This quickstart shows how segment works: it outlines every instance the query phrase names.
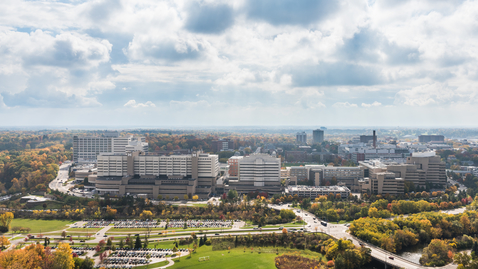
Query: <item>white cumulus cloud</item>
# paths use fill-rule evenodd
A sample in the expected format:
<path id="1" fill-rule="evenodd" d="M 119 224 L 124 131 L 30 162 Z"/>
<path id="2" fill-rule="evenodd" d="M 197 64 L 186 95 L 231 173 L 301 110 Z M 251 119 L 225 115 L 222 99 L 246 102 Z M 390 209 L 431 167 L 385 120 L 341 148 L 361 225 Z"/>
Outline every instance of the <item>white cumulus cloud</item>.
<path id="1" fill-rule="evenodd" d="M 156 105 L 150 101 L 148 101 L 144 103 L 138 103 L 134 100 L 129 100 L 125 105 L 124 103 L 124 107 L 131 107 L 135 108 L 146 107 L 156 107 Z"/>
<path id="2" fill-rule="evenodd" d="M 362 107 L 377 107 L 383 105 L 379 102 L 376 101 L 370 104 L 364 103 L 361 104 Z"/>

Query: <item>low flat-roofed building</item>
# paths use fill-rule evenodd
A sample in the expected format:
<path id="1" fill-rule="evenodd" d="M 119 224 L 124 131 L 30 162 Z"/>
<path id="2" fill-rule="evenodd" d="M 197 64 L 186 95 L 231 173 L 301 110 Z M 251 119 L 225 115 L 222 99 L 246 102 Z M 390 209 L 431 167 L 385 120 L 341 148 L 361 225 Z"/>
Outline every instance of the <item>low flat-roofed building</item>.
<path id="1" fill-rule="evenodd" d="M 304 197 L 314 199 L 319 196 L 333 194 L 335 197 L 338 193 L 343 199 L 349 197 L 350 191 L 347 187 L 343 186 L 322 186 L 318 187 L 304 186 L 288 186 L 285 190 L 285 194 L 294 196 L 296 193 L 300 197 Z"/>

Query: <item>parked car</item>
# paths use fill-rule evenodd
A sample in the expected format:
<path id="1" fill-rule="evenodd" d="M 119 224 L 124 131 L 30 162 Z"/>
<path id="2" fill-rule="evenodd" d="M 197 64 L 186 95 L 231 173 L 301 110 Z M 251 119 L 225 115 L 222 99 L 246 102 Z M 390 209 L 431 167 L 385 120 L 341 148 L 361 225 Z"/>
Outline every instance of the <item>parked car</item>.
<path id="1" fill-rule="evenodd" d="M 389 259 L 394 260 L 394 257 L 390 256 Z"/>

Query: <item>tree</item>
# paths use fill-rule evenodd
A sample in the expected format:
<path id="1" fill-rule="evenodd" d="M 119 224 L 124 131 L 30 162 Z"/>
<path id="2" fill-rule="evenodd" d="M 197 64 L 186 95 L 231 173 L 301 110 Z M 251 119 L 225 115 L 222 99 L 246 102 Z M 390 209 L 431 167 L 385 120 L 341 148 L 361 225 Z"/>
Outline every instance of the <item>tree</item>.
<path id="1" fill-rule="evenodd" d="M 153 213 L 151 211 L 147 210 L 142 210 L 144 211 L 140 214 L 140 218 L 143 220 L 147 220 L 146 219 L 150 220 L 153 219 Z"/>
<path id="2" fill-rule="evenodd" d="M 124 247 L 124 243 L 122 238 L 119 243 L 119 247 L 122 248 Z"/>
<path id="3" fill-rule="evenodd" d="M 72 251 L 69 244 L 65 243 L 60 243 L 58 247 L 54 253 L 53 254 L 54 258 L 53 258 L 55 266 L 55 267 L 65 269 L 73 269 L 74 267 L 74 263 L 72 255 Z"/>
<path id="4" fill-rule="evenodd" d="M 94 261 L 88 257 L 86 257 L 83 261 L 81 265 L 80 269 L 93 269 L 94 265 Z"/>
<path id="5" fill-rule="evenodd" d="M 437 239 L 433 239 L 427 247 L 423 251 L 423 253 L 420 259 L 420 264 L 428 266 L 442 266 L 446 264 L 451 261 L 453 256 L 450 257 L 449 252 L 449 247 L 444 240 Z"/>
<path id="6" fill-rule="evenodd" d="M 0 227 L 0 232 L 7 232 L 10 228 L 10 224 L 14 217 L 14 214 L 11 212 L 7 212 L 5 213 L 0 215 L 0 223 L 1 229 Z"/>
<path id="7" fill-rule="evenodd" d="M 186 194 L 183 196 L 184 200 L 188 200 L 189 198 L 190 197 Z"/>
<path id="8" fill-rule="evenodd" d="M 157 198 L 158 200 L 162 200 L 163 198 L 163 196 L 162 195 L 158 195 Z"/>
<path id="9" fill-rule="evenodd" d="M 147 248 L 149 243 L 147 238 L 145 238 L 143 244 L 143 248 Z"/>
<path id="10" fill-rule="evenodd" d="M 140 249 L 142 248 L 142 244 L 141 240 L 139 236 L 136 236 L 136 239 L 134 247 L 136 249 Z"/>
<path id="11" fill-rule="evenodd" d="M 232 189 L 228 191 L 227 196 L 228 200 L 233 201 L 238 197 L 238 194 L 236 190 L 234 189 Z"/>
<path id="12" fill-rule="evenodd" d="M 10 246 L 10 242 L 9 239 L 4 236 L 1 236 L 0 239 L 0 246 L 2 250 L 5 249 L 9 244 Z"/>
<path id="13" fill-rule="evenodd" d="M 195 195 L 191 198 L 195 201 L 199 199 L 198 195 Z"/>
<path id="14" fill-rule="evenodd" d="M 113 218 L 114 218 L 115 214 L 116 216 L 117 211 L 116 209 L 112 209 L 108 204 L 107 206 L 106 212 L 108 216 L 108 217 Z"/>
<path id="15" fill-rule="evenodd" d="M 65 230 L 63 230 L 61 234 L 61 235 L 64 240 L 67 234 Z"/>

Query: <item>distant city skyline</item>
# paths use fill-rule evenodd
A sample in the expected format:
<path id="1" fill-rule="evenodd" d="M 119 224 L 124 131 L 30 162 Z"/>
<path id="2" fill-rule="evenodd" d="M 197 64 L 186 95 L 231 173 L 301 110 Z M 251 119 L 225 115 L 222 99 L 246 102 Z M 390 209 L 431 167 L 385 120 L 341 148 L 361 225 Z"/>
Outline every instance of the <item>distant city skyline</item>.
<path id="1" fill-rule="evenodd" d="M 114 126 L 156 128 L 191 126 L 310 126 L 315 129 L 321 126 L 453 127 L 478 127 L 476 121 L 478 94 L 477 41 L 478 1 L 394 1 L 356 0 L 333 1 L 317 0 L 295 1 L 250 0 L 184 1 L 68 0 L 24 1 L 0 1 L 0 127 L 17 126 L 97 126 L 101 128 Z"/>

